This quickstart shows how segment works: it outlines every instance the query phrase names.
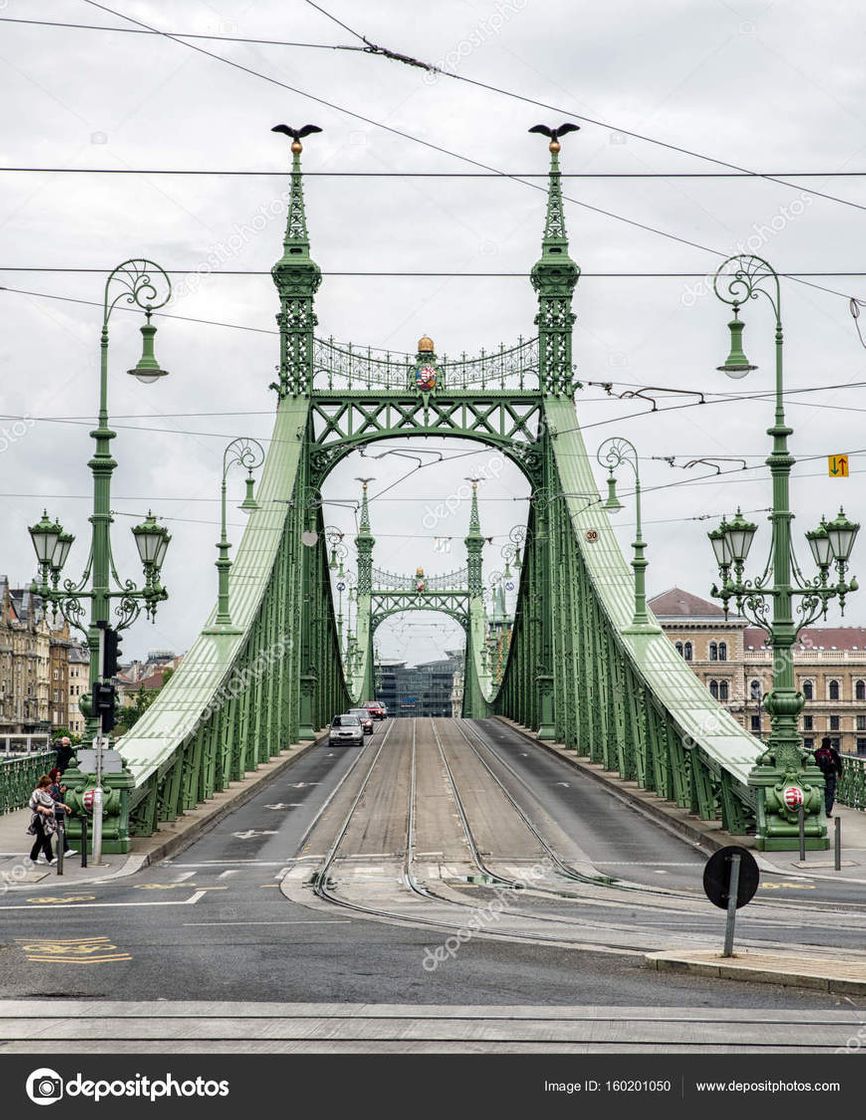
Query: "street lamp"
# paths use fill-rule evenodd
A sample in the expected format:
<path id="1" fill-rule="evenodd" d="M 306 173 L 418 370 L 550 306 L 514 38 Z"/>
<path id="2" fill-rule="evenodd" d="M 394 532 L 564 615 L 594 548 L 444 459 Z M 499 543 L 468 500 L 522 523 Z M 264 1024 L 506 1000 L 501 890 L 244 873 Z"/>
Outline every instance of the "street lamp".
<path id="1" fill-rule="evenodd" d="M 767 633 L 773 654 L 772 688 L 763 701 L 771 719 L 771 734 L 748 782 L 758 790 L 758 848 L 786 850 L 799 846 L 797 813 L 785 804 L 784 790 L 795 785 L 803 792 L 808 847 L 827 848 L 820 771 L 808 765 L 797 723 L 805 698 L 795 687 L 793 645 L 800 630 L 827 612 L 828 602 L 836 597 L 843 612 L 847 594 L 858 589 L 856 578 L 847 580 L 847 567 L 859 526 L 840 512 L 836 518 L 805 534 L 819 573 L 810 579 L 801 572 L 792 545 L 789 482 L 794 461 L 786 443 L 792 432 L 784 416 L 783 339 L 779 277 L 768 262 L 755 256 L 734 256 L 725 261 L 714 278 L 714 289 L 719 300 L 733 307 L 734 315 L 729 324 L 731 342 L 729 356 L 719 369 L 735 379 L 757 368 L 749 363 L 742 348 L 743 325 L 738 310 L 748 300 L 766 296 L 773 310 L 775 323 L 775 417 L 770 430 L 774 447 L 767 461 L 773 482 L 772 533 L 769 556 L 762 575 L 748 580 L 743 571 L 758 527 L 744 518 L 740 511 L 709 534 L 722 583 L 712 589 L 713 596 L 722 600 L 726 616 L 732 599 L 738 611 Z M 835 561 L 836 583 L 829 583 L 829 569 Z"/>
<path id="2" fill-rule="evenodd" d="M 112 554 L 110 534 L 112 519 L 110 492 L 112 475 L 116 465 L 110 450 L 115 434 L 108 425 L 109 323 L 114 307 L 123 302 L 145 312 L 146 322 L 142 329 L 142 357 L 129 373 L 148 384 L 166 375 L 154 356 L 155 327 L 151 323 L 152 312 L 167 303 L 172 292 L 169 277 L 159 265 L 147 259 L 130 259 L 117 266 L 107 277 L 104 290 L 100 354 L 99 404 L 97 426 L 91 433 L 96 446 L 89 464 L 93 479 L 93 503 L 90 554 L 81 578 L 60 580 L 74 537 L 44 513 L 41 520 L 29 528 L 40 571 L 32 587 L 72 627 L 86 633 L 90 654 L 90 681 L 93 686 L 105 685 L 104 636 L 107 630 L 119 631 L 132 625 L 143 609 L 153 621 L 158 603 L 168 597 L 159 577 L 169 539 L 150 514 L 147 530 L 134 529 L 146 577 L 142 588 L 118 576 Z M 96 783 L 93 806 L 93 862 L 98 863 L 101 856 L 103 711 L 92 701 L 87 715 L 86 734 L 96 745 Z M 111 626 L 111 602 L 118 599 L 115 624 Z M 89 625 L 84 622 L 85 602 L 90 601 Z M 147 559 L 141 550 L 143 537 L 147 545 Z"/>
<path id="3" fill-rule="evenodd" d="M 253 438 L 239 437 L 230 442 L 224 450 L 221 483 L 221 531 L 220 540 L 216 546 L 218 550 L 218 558 L 215 564 L 218 571 L 218 599 L 217 614 L 214 625 L 205 629 L 203 633 L 213 635 L 236 635 L 243 632 L 232 624 L 230 609 L 229 574 L 232 566 L 228 553 L 231 546 L 227 536 L 227 476 L 232 467 L 239 466 L 247 471 L 246 496 L 240 508 L 249 513 L 259 508 L 253 493 L 253 471 L 262 465 L 266 456 L 262 445 Z"/>
<path id="4" fill-rule="evenodd" d="M 615 468 L 626 462 L 635 475 L 635 498 L 636 530 L 633 546 L 634 598 L 632 623 L 622 632 L 633 634 L 649 634 L 660 633 L 660 628 L 650 622 L 647 612 L 645 575 L 648 562 L 645 556 L 646 545 L 642 536 L 641 503 L 641 489 L 638 454 L 633 444 L 621 437 L 611 437 L 598 448 L 597 457 L 599 464 L 608 468 L 608 497 L 601 507 L 613 514 L 624 507 L 616 494 Z"/>
<path id="5" fill-rule="evenodd" d="M 503 574 L 505 580 L 513 579 L 512 570 L 512 565 L 515 572 L 519 573 L 522 565 L 522 556 L 525 546 L 527 533 L 525 525 L 516 525 L 509 531 L 509 541 L 501 548 L 501 555 L 505 562 L 505 568 Z"/>

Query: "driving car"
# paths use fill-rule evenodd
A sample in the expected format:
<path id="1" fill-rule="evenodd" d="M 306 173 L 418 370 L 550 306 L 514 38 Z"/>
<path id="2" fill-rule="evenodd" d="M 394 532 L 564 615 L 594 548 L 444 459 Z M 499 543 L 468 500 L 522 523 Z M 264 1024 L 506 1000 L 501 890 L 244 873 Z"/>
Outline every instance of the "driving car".
<path id="1" fill-rule="evenodd" d="M 363 705 L 369 713 L 372 718 L 378 720 L 383 720 L 385 717 L 385 710 L 378 700 L 369 700 Z"/>
<path id="2" fill-rule="evenodd" d="M 344 745 L 361 745 L 364 737 L 364 732 L 359 716 L 348 713 L 344 713 L 334 717 L 329 730 L 329 746 Z"/>
<path id="3" fill-rule="evenodd" d="M 367 708 L 351 708 L 348 714 L 358 716 L 365 734 L 373 734 L 373 720 Z"/>

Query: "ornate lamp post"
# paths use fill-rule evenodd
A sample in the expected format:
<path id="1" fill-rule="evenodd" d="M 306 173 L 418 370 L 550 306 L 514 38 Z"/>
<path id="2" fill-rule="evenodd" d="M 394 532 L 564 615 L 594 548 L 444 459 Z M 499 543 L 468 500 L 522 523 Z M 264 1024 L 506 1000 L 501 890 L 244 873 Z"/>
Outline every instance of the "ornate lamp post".
<path id="1" fill-rule="evenodd" d="M 738 380 L 757 367 L 750 365 L 742 349 L 743 322 L 739 320 L 739 309 L 746 300 L 766 296 L 773 310 L 775 322 L 775 418 L 769 432 L 774 446 L 767 460 L 773 482 L 772 531 L 769 556 L 762 574 L 748 580 L 743 570 L 758 527 L 738 513 L 709 534 L 722 581 L 711 593 L 722 600 L 726 614 L 733 599 L 739 612 L 767 632 L 773 655 L 772 689 L 763 700 L 771 719 L 771 733 L 748 782 L 757 789 L 757 847 L 768 850 L 789 850 L 798 847 L 797 805 L 802 800 L 806 816 L 806 844 L 814 850 L 829 847 L 823 807 L 822 776 L 817 767 L 808 765 L 797 723 L 805 699 L 795 686 L 792 647 L 800 630 L 827 612 L 828 601 L 836 597 L 843 612 L 847 593 L 857 590 L 857 579 L 847 579 L 848 562 L 859 526 L 849 521 L 842 510 L 832 522 L 822 521 L 818 528 L 805 534 L 819 573 L 809 580 L 800 569 L 792 547 L 789 490 L 790 471 L 795 461 L 788 450 L 787 438 L 793 432 L 784 419 L 783 338 L 779 276 L 765 260 L 754 256 L 735 256 L 724 262 L 713 281 L 717 298 L 733 307 L 730 355 L 719 369 Z M 830 569 L 835 564 L 835 582 L 830 582 Z"/>
<path id="2" fill-rule="evenodd" d="M 337 617 L 338 643 L 341 650 L 343 649 L 343 592 L 347 589 L 346 578 L 345 561 L 349 554 L 349 548 L 343 543 L 345 534 L 341 531 L 333 527 L 325 527 L 324 531 L 329 550 L 329 570 L 335 574 L 337 580 L 336 587 L 338 594 L 338 608 Z"/>
<path id="3" fill-rule="evenodd" d="M 527 532 L 524 525 L 516 525 L 509 531 L 509 541 L 501 548 L 501 555 L 505 563 L 503 576 L 506 581 L 510 581 L 513 577 L 513 573 L 520 573 L 522 561 L 522 554 L 525 548 Z"/>
<path id="4" fill-rule="evenodd" d="M 204 633 L 214 635 L 235 635 L 243 632 L 232 624 L 230 608 L 229 576 L 232 562 L 227 555 L 231 546 L 227 536 L 227 476 L 232 467 L 239 466 L 247 470 L 245 498 L 239 508 L 248 513 L 258 509 L 259 505 L 254 496 L 254 471 L 264 462 L 265 454 L 263 447 L 258 441 L 247 437 L 238 437 L 230 442 L 224 450 L 221 481 L 221 535 L 217 546 L 218 558 L 215 564 L 218 571 L 218 603 L 216 619 L 214 625 L 205 629 Z"/>
<path id="5" fill-rule="evenodd" d="M 86 736 L 96 742 L 96 788 L 94 794 L 94 862 L 99 863 L 102 833 L 102 742 L 103 712 L 113 715 L 114 693 L 109 681 L 116 671 L 117 632 L 128 627 L 136 620 L 142 609 L 154 620 L 157 604 L 168 597 L 159 577 L 171 535 L 150 514 L 133 531 L 145 575 L 142 587 L 120 577 L 113 561 L 110 538 L 112 518 L 110 496 L 111 478 L 116 464 L 111 453 L 111 442 L 117 434 L 108 427 L 109 321 L 114 308 L 121 302 L 143 309 L 146 321 L 142 328 L 142 355 L 135 367 L 127 371 L 144 383 L 152 383 L 166 375 L 154 356 L 155 327 L 151 323 L 151 313 L 165 304 L 172 294 L 169 277 L 160 266 L 145 258 L 125 261 L 110 273 L 105 283 L 100 351 L 99 411 L 96 428 L 92 432 L 96 451 L 89 462 L 93 479 L 93 504 L 90 553 L 82 578 L 60 580 L 74 537 L 44 513 L 41 520 L 29 528 L 40 570 L 32 589 L 61 613 L 67 624 L 86 633 L 90 654 L 90 681 L 100 695 L 100 707 L 90 701 L 87 714 Z M 117 797 L 112 794 L 111 811 L 119 816 L 112 847 L 118 851 L 126 851 L 125 801 L 119 791 L 131 784 L 128 775 L 116 775 Z M 111 601 L 118 600 L 115 624 L 111 626 Z M 83 623 L 86 600 L 90 601 L 90 625 Z M 106 641 L 110 641 L 114 652 L 106 651 Z"/>
<path id="6" fill-rule="evenodd" d="M 634 555 L 631 564 L 634 574 L 634 602 L 632 624 L 623 632 L 634 634 L 644 634 L 661 633 L 660 628 L 650 623 L 646 603 L 646 570 L 648 562 L 645 556 L 646 545 L 642 535 L 641 504 L 641 489 L 638 454 L 633 444 L 621 437 L 611 437 L 598 448 L 597 461 L 608 468 L 608 496 L 602 507 L 612 514 L 624 507 L 616 494 L 615 468 L 626 462 L 635 475 L 635 500 L 636 530 L 632 546 Z"/>

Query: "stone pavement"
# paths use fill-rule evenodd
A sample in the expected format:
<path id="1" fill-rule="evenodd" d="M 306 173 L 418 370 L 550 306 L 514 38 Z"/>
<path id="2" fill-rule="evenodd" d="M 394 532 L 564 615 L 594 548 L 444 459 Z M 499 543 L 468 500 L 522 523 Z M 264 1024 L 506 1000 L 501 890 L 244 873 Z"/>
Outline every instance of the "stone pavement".
<path id="1" fill-rule="evenodd" d="M 687 972 L 704 976 L 815 989 L 848 995 L 866 995 L 866 963 L 800 954 L 795 955 L 778 952 L 741 949 L 726 959 L 717 951 L 687 949 L 683 950 L 668 950 L 647 954 L 644 960 L 649 967 L 661 971 Z"/>
<path id="2" fill-rule="evenodd" d="M 132 839 L 130 854 L 105 855 L 98 866 L 81 867 L 80 855 L 65 858 L 62 878 L 58 874 L 56 865 L 34 867 L 28 858 L 33 839 L 27 832 L 31 815 L 28 808 L 0 815 L 0 895 L 9 890 L 30 890 L 35 884 L 72 886 L 114 879 L 129 875 L 184 848 L 222 817 L 236 809 L 257 792 L 263 784 L 279 774 L 322 740 L 291 745 L 242 779 L 231 783 L 226 789 L 171 823 L 164 823 L 153 836 Z"/>

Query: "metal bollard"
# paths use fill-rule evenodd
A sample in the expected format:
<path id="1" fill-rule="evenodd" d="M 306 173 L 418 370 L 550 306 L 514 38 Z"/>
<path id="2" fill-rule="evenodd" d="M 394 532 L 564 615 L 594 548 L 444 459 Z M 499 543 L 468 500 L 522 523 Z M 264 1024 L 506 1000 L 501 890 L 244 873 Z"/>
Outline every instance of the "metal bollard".
<path id="1" fill-rule="evenodd" d="M 805 806 L 801 804 L 798 811 L 799 823 L 799 858 L 801 862 L 805 862 L 806 858 L 805 831 Z"/>
<path id="2" fill-rule="evenodd" d="M 841 870 L 841 819 L 837 816 L 834 821 L 834 868 L 837 872 Z"/>
<path id="3" fill-rule="evenodd" d="M 84 868 L 88 867 L 87 858 L 88 822 L 87 815 L 82 813 L 81 818 L 81 867 Z"/>
<path id="4" fill-rule="evenodd" d="M 66 846 L 65 833 L 65 811 L 59 804 L 55 804 L 54 811 L 56 826 L 57 850 L 57 875 L 61 877 L 64 873 L 64 855 Z"/>

